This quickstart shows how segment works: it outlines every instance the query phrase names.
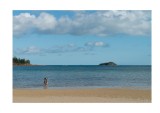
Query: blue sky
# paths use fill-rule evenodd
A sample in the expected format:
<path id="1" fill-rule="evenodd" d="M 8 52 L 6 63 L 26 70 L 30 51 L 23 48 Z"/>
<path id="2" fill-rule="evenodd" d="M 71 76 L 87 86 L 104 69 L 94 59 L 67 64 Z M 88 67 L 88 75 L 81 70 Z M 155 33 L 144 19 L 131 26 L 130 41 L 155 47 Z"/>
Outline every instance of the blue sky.
<path id="1" fill-rule="evenodd" d="M 140 10 L 130 11 L 126 10 L 118 11 L 107 10 L 103 11 L 62 11 L 64 10 L 59 11 L 53 10 L 55 11 L 38 10 L 40 11 L 16 10 L 13 13 L 13 55 L 17 57 L 23 58 L 30 59 L 32 64 L 57 65 L 96 65 L 105 62 L 112 61 L 120 65 L 151 65 L 151 11 L 138 11 Z"/>

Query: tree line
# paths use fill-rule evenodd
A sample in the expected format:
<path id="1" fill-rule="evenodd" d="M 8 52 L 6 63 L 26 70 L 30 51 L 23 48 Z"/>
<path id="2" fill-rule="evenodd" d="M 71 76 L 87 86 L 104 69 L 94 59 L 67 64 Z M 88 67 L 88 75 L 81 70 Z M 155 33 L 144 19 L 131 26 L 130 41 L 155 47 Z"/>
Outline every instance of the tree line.
<path id="1" fill-rule="evenodd" d="M 27 59 L 26 61 L 26 59 L 22 59 L 15 57 L 13 57 L 13 65 L 30 65 L 30 60 Z"/>

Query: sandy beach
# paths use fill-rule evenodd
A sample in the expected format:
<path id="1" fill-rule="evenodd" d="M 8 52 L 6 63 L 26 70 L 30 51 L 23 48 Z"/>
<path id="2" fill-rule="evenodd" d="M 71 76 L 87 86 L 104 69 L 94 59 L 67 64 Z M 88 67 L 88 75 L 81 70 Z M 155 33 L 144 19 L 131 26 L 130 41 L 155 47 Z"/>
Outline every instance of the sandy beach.
<path id="1" fill-rule="evenodd" d="M 146 90 L 128 89 L 118 89 L 104 88 L 100 88 L 98 89 L 13 89 L 13 102 L 16 103 L 150 103 L 151 101 L 151 90 Z"/>

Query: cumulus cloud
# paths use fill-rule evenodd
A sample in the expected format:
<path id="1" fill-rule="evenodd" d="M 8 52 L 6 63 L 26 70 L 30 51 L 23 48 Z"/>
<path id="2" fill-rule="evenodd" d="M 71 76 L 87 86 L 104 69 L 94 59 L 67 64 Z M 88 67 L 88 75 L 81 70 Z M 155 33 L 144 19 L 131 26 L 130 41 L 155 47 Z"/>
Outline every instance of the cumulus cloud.
<path id="1" fill-rule="evenodd" d="M 29 33 L 33 33 L 38 31 L 41 32 L 45 32 L 49 33 L 49 32 L 53 31 L 56 26 L 57 22 L 56 23 L 56 18 L 54 16 L 47 13 L 43 13 L 45 12 L 41 13 L 37 18 L 35 15 L 31 15 L 30 13 L 22 13 L 13 17 L 13 31 L 14 35 L 21 35 Z"/>
<path id="2" fill-rule="evenodd" d="M 20 35 L 28 32 L 30 28 L 34 27 L 33 22 L 34 21 L 36 17 L 34 15 L 30 15 L 30 13 L 22 13 L 16 16 L 14 16 L 13 21 L 13 31 L 14 35 Z"/>
<path id="3" fill-rule="evenodd" d="M 109 35 L 114 35 L 123 34 L 128 35 L 149 36 L 151 33 L 151 12 L 149 11 L 138 11 L 140 10 L 129 11 L 125 10 L 121 11 L 114 11 L 108 10 L 110 11 L 95 11 L 91 12 L 85 11 L 75 11 L 75 13 L 73 17 L 65 15 L 59 18 L 57 18 L 52 14 L 47 13 L 43 12 L 39 15 L 38 16 L 32 15 L 29 13 L 22 13 L 13 17 L 13 29 L 14 35 L 17 35 L 31 33 L 39 33 L 56 34 L 60 34 L 81 35 L 92 35 L 101 36 L 105 37 Z"/>
<path id="4" fill-rule="evenodd" d="M 41 31 L 49 31 L 52 30 L 50 31 L 54 30 L 55 26 L 56 28 L 57 23 L 56 18 L 52 15 L 45 13 L 41 13 L 35 20 L 33 24 L 34 24 L 37 29 Z"/>

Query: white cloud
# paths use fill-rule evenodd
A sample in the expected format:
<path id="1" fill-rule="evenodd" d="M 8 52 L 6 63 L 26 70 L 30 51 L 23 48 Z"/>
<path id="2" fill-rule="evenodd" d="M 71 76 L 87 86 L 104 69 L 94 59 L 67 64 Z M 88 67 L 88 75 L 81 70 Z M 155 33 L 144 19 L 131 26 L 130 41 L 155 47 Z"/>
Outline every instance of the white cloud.
<path id="1" fill-rule="evenodd" d="M 106 45 L 102 42 L 95 42 L 95 46 L 100 47 L 104 46 Z"/>
<path id="2" fill-rule="evenodd" d="M 57 22 L 55 17 L 54 16 L 47 13 L 42 13 L 35 19 L 34 23 L 36 28 L 40 30 L 41 31 L 46 31 L 49 30 L 47 31 L 53 30 L 54 30 L 54 29 L 56 26 Z"/>
<path id="3" fill-rule="evenodd" d="M 78 46 L 72 43 L 65 45 L 54 46 L 47 48 L 41 48 L 34 46 L 32 46 L 24 48 L 19 48 L 14 50 L 14 54 L 16 55 L 17 54 L 25 54 L 32 55 L 34 54 L 41 55 L 53 53 L 63 53 L 78 52 L 88 52 L 92 51 L 97 47 L 108 47 L 108 43 L 107 45 L 106 43 L 99 41 L 95 42 L 88 42 L 86 43 L 82 46 Z"/>
<path id="4" fill-rule="evenodd" d="M 17 54 L 38 54 L 42 52 L 43 51 L 39 48 L 34 46 L 29 46 L 31 47 L 24 48 L 20 48 L 15 51 L 13 51 Z"/>
<path id="5" fill-rule="evenodd" d="M 121 11 L 98 11 L 90 12 L 80 11 L 76 11 L 74 16 L 72 17 L 65 15 L 59 18 L 59 19 L 55 17 L 55 16 L 48 13 L 42 13 L 38 16 L 32 15 L 28 13 L 22 13 L 18 15 L 13 17 L 14 21 L 13 25 L 14 35 L 15 35 L 33 32 L 31 33 L 37 33 L 41 32 L 42 33 L 57 34 L 61 34 L 82 35 L 86 35 L 84 34 L 91 35 L 101 36 L 105 37 L 109 35 L 115 35 L 120 34 L 131 35 L 150 36 L 151 32 L 151 12 L 149 11 L 140 11 L 136 10 L 130 11 L 125 10 Z"/>
<path id="6" fill-rule="evenodd" d="M 107 45 L 106 43 L 99 41 L 95 42 L 88 42 L 84 45 L 86 46 L 93 47 L 108 47 L 108 43 Z"/>
<path id="7" fill-rule="evenodd" d="M 48 48 L 41 48 L 33 46 L 32 46 L 25 48 L 21 48 L 14 50 L 14 54 L 23 54 L 34 55 L 32 54 L 36 55 L 34 54 L 40 55 L 50 53 L 48 54 L 53 53 L 62 53 L 77 52 L 83 52 L 92 51 L 92 49 L 87 47 L 80 47 L 73 44 L 69 44 L 67 45 L 55 46 Z"/>
<path id="8" fill-rule="evenodd" d="M 14 16 L 13 21 L 13 31 L 14 35 L 17 35 L 26 33 L 26 30 L 27 32 L 30 28 L 34 27 L 34 24 L 33 23 L 36 17 L 33 15 L 28 14 L 30 13 L 21 13 L 20 15 Z"/>
<path id="9" fill-rule="evenodd" d="M 53 31 L 56 26 L 57 22 L 55 17 L 54 16 L 47 13 L 43 13 L 45 12 L 41 13 L 37 18 L 35 15 L 31 15 L 30 13 L 22 13 L 19 15 L 13 17 L 13 29 L 14 35 L 20 35 L 29 33 L 38 32 L 36 31 L 41 32 L 45 32 L 49 33 L 49 32 Z"/>

